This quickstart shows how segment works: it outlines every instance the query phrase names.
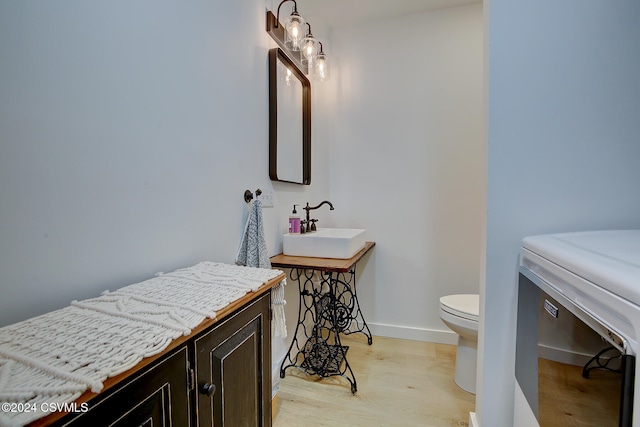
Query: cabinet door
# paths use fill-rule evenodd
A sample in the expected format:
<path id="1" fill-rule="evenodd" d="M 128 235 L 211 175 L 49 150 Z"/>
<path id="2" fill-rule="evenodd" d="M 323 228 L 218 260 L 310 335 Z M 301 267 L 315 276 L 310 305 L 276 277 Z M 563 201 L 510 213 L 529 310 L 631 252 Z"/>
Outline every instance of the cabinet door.
<path id="1" fill-rule="evenodd" d="M 181 427 L 190 425 L 188 376 L 188 346 L 184 346 L 160 361 L 146 368 L 139 374 L 135 374 L 135 378 L 126 381 L 124 385 L 112 391 L 107 391 L 104 397 L 99 397 L 89 402 L 88 412 L 72 417 L 64 418 L 56 425 L 77 427 L 86 426 L 132 427 L 170 426 Z"/>
<path id="2" fill-rule="evenodd" d="M 198 426 L 234 427 L 241 426 L 271 426 L 271 358 L 270 313 L 270 294 L 268 293 L 240 309 L 234 314 L 220 322 L 210 331 L 195 339 L 195 360 L 197 392 L 196 399 Z"/>

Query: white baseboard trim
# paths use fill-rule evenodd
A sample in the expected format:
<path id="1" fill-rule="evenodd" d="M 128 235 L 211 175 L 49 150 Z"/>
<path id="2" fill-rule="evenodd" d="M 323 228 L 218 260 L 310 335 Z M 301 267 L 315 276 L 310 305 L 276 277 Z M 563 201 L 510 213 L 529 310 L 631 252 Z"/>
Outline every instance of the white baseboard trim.
<path id="1" fill-rule="evenodd" d="M 455 345 L 457 344 L 457 334 L 449 330 L 438 330 L 401 326 L 380 324 L 376 323 L 367 323 L 373 335 L 386 337 L 412 340 Z"/>
<path id="2" fill-rule="evenodd" d="M 469 423 L 470 427 L 479 427 L 479 425 L 476 414 L 475 412 L 470 412 L 469 415 Z"/>

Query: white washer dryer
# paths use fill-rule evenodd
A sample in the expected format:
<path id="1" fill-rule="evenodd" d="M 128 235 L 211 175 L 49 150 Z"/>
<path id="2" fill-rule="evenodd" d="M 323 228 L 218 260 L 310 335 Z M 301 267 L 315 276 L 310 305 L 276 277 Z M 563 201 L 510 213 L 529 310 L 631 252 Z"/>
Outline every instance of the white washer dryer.
<path id="1" fill-rule="evenodd" d="M 640 370 L 636 370 L 636 356 L 640 339 L 640 230 L 614 230 L 567 233 L 527 237 L 522 241 L 519 278 L 516 350 L 516 380 L 514 425 L 519 427 L 564 425 L 640 427 L 640 416 L 634 417 L 634 408 L 640 408 L 640 393 L 634 393 L 640 382 Z"/>

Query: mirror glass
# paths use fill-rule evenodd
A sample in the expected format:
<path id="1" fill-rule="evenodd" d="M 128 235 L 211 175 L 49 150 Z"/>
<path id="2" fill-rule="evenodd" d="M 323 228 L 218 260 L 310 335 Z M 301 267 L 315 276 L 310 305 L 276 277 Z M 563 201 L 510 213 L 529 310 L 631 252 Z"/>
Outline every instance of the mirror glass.
<path id="1" fill-rule="evenodd" d="M 270 120 L 269 165 L 269 173 L 272 180 L 310 185 L 310 83 L 304 75 L 284 53 L 281 49 L 276 48 L 269 51 L 269 74 L 270 86 L 269 91 L 270 107 L 269 112 Z"/>
<path id="2" fill-rule="evenodd" d="M 279 59 L 276 66 L 277 81 L 277 97 L 278 101 L 277 116 L 278 142 L 277 173 L 280 180 L 295 182 L 301 182 L 303 178 L 303 148 L 301 143 L 302 137 L 302 110 L 301 106 L 302 94 L 302 84 Z"/>

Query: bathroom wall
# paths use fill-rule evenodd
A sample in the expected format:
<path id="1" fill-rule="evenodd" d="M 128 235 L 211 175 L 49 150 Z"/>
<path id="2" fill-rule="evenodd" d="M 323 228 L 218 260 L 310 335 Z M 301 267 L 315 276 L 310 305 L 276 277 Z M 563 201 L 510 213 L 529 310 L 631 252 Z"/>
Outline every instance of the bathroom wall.
<path id="1" fill-rule="evenodd" d="M 582 230 L 640 228 L 640 169 L 636 166 L 640 155 L 638 139 L 640 132 L 640 52 L 637 42 L 640 38 L 640 5 L 636 2 L 618 2 L 615 7 L 600 1 L 531 2 L 527 3 L 492 0 L 484 2 L 487 29 L 488 89 L 486 102 L 488 119 L 488 199 L 486 261 L 486 278 L 483 282 L 479 358 L 480 372 L 477 401 L 478 418 L 481 426 L 502 427 L 513 426 L 514 354 L 517 267 L 520 242 L 526 235 Z"/>
<path id="2" fill-rule="evenodd" d="M 314 137 L 312 186 L 271 183 L 268 177 L 268 49 L 275 46 L 265 31 L 265 7 L 271 7 L 271 0 L 173 2 L 164 0 L 144 0 L 135 2 L 62 0 L 44 2 L 0 2 L 0 220 L 0 326 L 68 305 L 71 300 L 96 296 L 105 289 L 113 289 L 147 278 L 159 271 L 168 271 L 204 260 L 233 262 L 248 210 L 242 198 L 245 189 L 275 190 L 276 207 L 263 209 L 269 251 L 278 254 L 287 218 L 287 205 L 325 198 L 328 192 L 326 144 Z"/>
<path id="3" fill-rule="evenodd" d="M 331 59 L 336 66 L 331 80 L 323 84 L 324 104 L 327 125 L 322 130 L 330 146 L 330 194 L 336 208 L 328 219 L 336 226 L 365 228 L 376 246 L 359 268 L 358 293 L 367 320 L 374 334 L 453 343 L 456 338 L 438 318 L 439 297 L 453 293 L 477 293 L 479 288 L 482 223 L 481 219 L 483 162 L 482 115 L 482 4 L 476 4 L 359 23 L 348 27 L 334 27 L 331 32 Z"/>

